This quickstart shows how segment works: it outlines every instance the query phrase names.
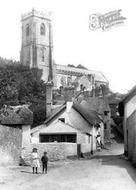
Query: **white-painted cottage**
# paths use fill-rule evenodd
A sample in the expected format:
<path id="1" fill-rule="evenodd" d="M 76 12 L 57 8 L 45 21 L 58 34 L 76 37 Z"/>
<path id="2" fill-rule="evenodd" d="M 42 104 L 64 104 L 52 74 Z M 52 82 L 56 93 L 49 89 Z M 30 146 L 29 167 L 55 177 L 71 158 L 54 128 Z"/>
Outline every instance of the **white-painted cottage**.
<path id="1" fill-rule="evenodd" d="M 42 155 L 44 151 L 47 151 L 50 159 L 62 159 L 68 157 L 66 156 L 76 155 L 80 156 L 80 153 L 92 152 L 97 149 L 96 148 L 96 138 L 98 131 L 100 131 L 102 140 L 103 142 L 104 136 L 103 138 L 104 131 L 103 133 L 104 128 L 101 117 L 94 111 L 90 111 L 89 109 L 89 113 L 83 106 L 79 104 L 74 104 L 71 102 L 67 102 L 67 103 L 63 105 L 53 114 L 41 125 L 31 129 L 31 137 L 26 139 L 25 143 L 22 144 L 26 145 L 23 147 L 22 156 L 25 158 L 30 157 L 27 155 L 31 152 L 32 148 L 36 147 L 37 148 L 40 155 Z"/>

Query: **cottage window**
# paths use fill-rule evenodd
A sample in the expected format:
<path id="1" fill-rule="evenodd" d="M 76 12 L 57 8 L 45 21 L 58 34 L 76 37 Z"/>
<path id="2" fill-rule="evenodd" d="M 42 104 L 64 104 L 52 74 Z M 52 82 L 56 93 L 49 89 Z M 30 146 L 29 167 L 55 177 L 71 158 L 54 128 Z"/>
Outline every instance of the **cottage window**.
<path id="1" fill-rule="evenodd" d="M 64 123 L 65 123 L 65 118 L 59 118 L 58 120 Z"/>
<path id="2" fill-rule="evenodd" d="M 73 134 L 63 134 L 59 133 L 61 134 L 40 134 L 40 143 L 44 143 L 57 142 L 59 143 L 64 142 L 72 143 L 76 143 L 76 134 L 72 133 Z"/>

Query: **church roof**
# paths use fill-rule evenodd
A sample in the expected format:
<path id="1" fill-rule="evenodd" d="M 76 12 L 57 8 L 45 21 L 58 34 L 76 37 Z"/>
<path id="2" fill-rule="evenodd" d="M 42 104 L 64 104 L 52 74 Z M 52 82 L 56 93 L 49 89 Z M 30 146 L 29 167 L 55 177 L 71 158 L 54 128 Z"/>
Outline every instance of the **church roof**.
<path id="1" fill-rule="evenodd" d="M 71 72 L 71 74 L 76 76 L 89 75 L 93 75 L 95 76 L 95 80 L 98 81 L 108 83 L 108 81 L 104 75 L 99 71 L 89 70 L 75 67 L 71 67 L 64 65 L 60 65 L 56 64 L 56 69 L 58 74 L 59 73 L 64 74 L 62 73 L 70 74 Z"/>

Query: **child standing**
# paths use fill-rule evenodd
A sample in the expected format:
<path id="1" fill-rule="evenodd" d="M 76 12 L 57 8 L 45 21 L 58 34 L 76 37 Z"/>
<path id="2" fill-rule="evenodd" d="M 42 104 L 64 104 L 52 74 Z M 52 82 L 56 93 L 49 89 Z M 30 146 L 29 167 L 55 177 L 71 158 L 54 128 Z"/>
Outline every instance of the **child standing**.
<path id="1" fill-rule="evenodd" d="M 38 153 L 37 154 L 37 149 L 35 148 L 33 148 L 31 158 L 32 158 L 32 162 L 33 174 L 34 174 L 36 170 L 36 174 L 38 174 L 38 169 L 40 166 L 39 158 L 40 160 Z"/>
<path id="2" fill-rule="evenodd" d="M 46 174 L 47 172 L 47 167 L 48 161 L 47 152 L 44 152 L 44 153 L 41 159 L 42 163 L 42 171 L 44 174 L 44 170 Z"/>

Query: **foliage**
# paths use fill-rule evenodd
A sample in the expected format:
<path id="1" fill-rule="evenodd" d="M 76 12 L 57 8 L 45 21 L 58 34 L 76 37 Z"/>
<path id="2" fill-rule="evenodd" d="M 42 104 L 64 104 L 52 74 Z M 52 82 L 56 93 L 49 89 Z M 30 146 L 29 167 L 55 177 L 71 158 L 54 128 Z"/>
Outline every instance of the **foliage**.
<path id="1" fill-rule="evenodd" d="M 0 59 L 3 64 L 0 64 L 0 108 L 2 108 L 4 104 L 5 105 L 11 105 L 13 106 L 25 104 L 31 104 L 30 109 L 34 112 L 34 116 L 36 116 L 36 118 L 34 118 L 34 122 L 35 122 L 37 118 L 37 125 L 39 120 L 40 124 L 42 119 L 43 122 L 44 121 L 46 117 L 45 106 L 44 108 L 46 101 L 46 87 L 45 83 L 41 80 L 41 76 L 42 74 L 41 70 L 35 68 L 31 69 L 27 66 L 24 66 L 18 63 L 13 61 L 11 62 L 4 62 L 4 60 Z M 40 106 L 42 106 L 42 108 L 41 109 L 45 112 L 40 111 Z M 38 113 L 39 111 L 39 115 L 38 117 Z"/>

